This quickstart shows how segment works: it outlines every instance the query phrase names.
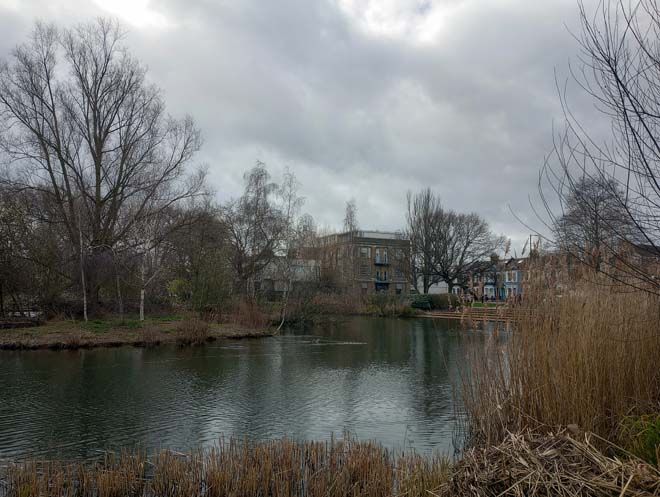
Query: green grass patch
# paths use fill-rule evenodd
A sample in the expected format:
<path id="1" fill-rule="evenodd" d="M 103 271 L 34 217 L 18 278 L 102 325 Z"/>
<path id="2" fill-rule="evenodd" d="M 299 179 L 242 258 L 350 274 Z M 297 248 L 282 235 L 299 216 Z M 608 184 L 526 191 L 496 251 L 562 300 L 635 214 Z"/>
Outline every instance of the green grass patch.
<path id="1" fill-rule="evenodd" d="M 622 424 L 622 439 L 627 442 L 625 448 L 628 452 L 653 465 L 660 468 L 660 414 L 626 417 Z"/>
<path id="2" fill-rule="evenodd" d="M 171 322 L 182 321 L 187 318 L 186 317 L 182 315 L 165 315 L 161 316 L 157 316 L 146 318 L 146 322 L 147 321 L 155 323 L 166 322 Z"/>
<path id="3" fill-rule="evenodd" d="M 142 328 L 144 323 L 136 319 L 121 319 L 117 318 L 107 320 L 95 319 L 80 323 L 81 327 L 87 331 L 95 333 L 105 333 L 117 328 L 126 329 L 132 329 L 136 330 Z"/>

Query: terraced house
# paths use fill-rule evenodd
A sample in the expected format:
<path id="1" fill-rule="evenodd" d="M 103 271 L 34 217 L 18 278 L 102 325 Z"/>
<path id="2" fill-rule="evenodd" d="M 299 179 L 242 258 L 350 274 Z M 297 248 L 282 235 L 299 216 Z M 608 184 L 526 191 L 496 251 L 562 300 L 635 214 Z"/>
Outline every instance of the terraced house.
<path id="1" fill-rule="evenodd" d="M 529 262 L 527 258 L 510 258 L 505 260 L 493 261 L 486 262 L 474 270 L 470 276 L 468 284 L 469 293 L 475 298 L 479 299 L 483 297 L 487 300 L 504 300 L 518 298 L 522 298 L 525 287 L 529 281 L 530 275 Z"/>
<path id="2" fill-rule="evenodd" d="M 337 285 L 356 295 L 368 295 L 380 292 L 396 295 L 407 295 L 409 291 L 409 273 L 408 264 L 410 253 L 410 241 L 399 232 L 353 231 L 321 237 L 320 243 L 321 277 L 334 280 Z"/>

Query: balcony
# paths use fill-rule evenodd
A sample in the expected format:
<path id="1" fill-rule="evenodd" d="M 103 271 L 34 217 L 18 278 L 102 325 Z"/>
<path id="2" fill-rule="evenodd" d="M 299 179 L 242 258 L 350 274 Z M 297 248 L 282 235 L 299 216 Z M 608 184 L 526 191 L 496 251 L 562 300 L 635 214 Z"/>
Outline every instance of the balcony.
<path id="1" fill-rule="evenodd" d="M 389 264 L 389 262 L 388 257 L 375 257 L 374 260 L 374 264 L 378 266 L 388 266 Z"/>
<path id="2" fill-rule="evenodd" d="M 384 283 L 386 284 L 391 282 L 392 281 L 389 275 L 376 275 L 375 280 L 376 283 Z"/>

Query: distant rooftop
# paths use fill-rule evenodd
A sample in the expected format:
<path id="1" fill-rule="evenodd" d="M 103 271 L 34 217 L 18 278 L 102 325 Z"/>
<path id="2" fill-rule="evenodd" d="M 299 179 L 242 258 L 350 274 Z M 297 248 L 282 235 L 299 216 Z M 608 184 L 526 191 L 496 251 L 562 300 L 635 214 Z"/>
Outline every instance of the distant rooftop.
<path id="1" fill-rule="evenodd" d="M 333 237 L 336 238 L 344 238 L 352 235 L 355 238 L 371 239 L 402 240 L 407 240 L 407 238 L 403 232 L 399 231 L 389 232 L 391 231 L 365 230 L 358 230 L 353 232 L 348 231 L 324 236 L 321 238 L 329 239 Z"/>
<path id="2" fill-rule="evenodd" d="M 358 231 L 354 233 L 356 237 L 366 238 L 389 239 L 399 240 L 406 239 L 406 236 L 400 231 L 391 232 L 379 231 Z"/>

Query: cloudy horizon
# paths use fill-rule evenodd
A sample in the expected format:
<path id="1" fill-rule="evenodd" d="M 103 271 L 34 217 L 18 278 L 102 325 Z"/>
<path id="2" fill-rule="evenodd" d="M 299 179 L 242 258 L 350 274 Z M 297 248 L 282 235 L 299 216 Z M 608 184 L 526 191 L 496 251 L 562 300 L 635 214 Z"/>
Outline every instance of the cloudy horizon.
<path id="1" fill-rule="evenodd" d="M 220 203 L 241 192 L 243 173 L 259 161 L 265 162 L 276 181 L 287 166 L 297 175 L 305 201 L 304 209 L 325 229 L 340 229 L 346 200 L 356 198 L 361 229 L 397 230 L 404 226 L 406 193 L 430 186 L 449 208 L 480 213 L 490 223 L 493 230 L 513 239 L 513 247 L 519 251 L 529 232 L 512 213 L 539 229 L 527 196 L 535 197 L 539 170 L 552 145 L 552 133 L 563 121 L 556 83 L 568 77 L 568 64 L 576 59 L 580 47 L 570 33 L 578 31 L 578 7 L 575 0 L 530 1 L 424 0 L 283 0 L 279 2 L 232 2 L 157 0 L 0 0 L 0 59 L 5 59 L 16 45 L 24 42 L 37 19 L 65 26 L 100 16 L 117 17 L 127 30 L 126 44 L 135 56 L 149 67 L 149 79 L 162 88 L 169 113 L 193 115 L 205 139 L 196 161 L 209 165 L 209 179 Z M 589 101 L 573 87 L 569 95 L 587 125 L 597 119 Z"/>

